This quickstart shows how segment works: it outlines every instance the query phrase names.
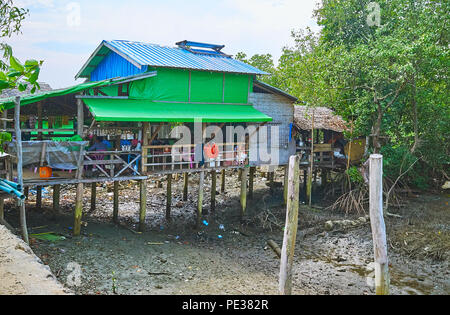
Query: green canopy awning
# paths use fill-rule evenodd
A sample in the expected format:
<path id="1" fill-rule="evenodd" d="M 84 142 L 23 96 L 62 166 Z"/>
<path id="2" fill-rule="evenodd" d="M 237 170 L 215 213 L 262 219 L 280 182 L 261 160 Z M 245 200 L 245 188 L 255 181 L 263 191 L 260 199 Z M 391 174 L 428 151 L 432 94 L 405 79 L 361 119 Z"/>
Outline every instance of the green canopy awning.
<path id="1" fill-rule="evenodd" d="M 103 80 L 105 81 L 92 82 L 88 82 L 67 88 L 48 91 L 46 92 L 27 95 L 21 96 L 20 102 L 21 106 L 26 105 L 44 100 L 48 98 L 78 93 L 88 89 L 102 86 L 111 85 L 112 80 Z M 0 99 L 0 106 L 4 106 L 4 109 L 9 109 L 14 108 L 15 104 L 15 97 L 11 97 L 4 99 Z"/>
<path id="2" fill-rule="evenodd" d="M 117 121 L 140 122 L 194 122 L 200 120 L 203 122 L 217 123 L 236 122 L 267 122 L 272 121 L 272 118 L 260 112 L 250 105 L 207 104 L 179 103 L 169 103 L 153 102 L 149 100 L 117 99 L 106 99 L 84 98 L 83 100 L 97 121 Z"/>

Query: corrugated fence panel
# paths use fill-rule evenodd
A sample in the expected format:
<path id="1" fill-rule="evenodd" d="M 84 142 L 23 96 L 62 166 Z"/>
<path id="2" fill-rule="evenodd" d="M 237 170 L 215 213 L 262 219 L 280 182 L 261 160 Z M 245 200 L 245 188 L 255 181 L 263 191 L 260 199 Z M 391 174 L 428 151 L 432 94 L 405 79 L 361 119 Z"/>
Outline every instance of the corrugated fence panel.
<path id="1" fill-rule="evenodd" d="M 131 63 L 114 52 L 110 52 L 99 64 L 91 73 L 91 81 L 97 81 L 119 77 L 124 77 L 128 76 L 135 75 L 146 72 L 147 68 L 148 67 L 144 66 L 140 69 Z"/>

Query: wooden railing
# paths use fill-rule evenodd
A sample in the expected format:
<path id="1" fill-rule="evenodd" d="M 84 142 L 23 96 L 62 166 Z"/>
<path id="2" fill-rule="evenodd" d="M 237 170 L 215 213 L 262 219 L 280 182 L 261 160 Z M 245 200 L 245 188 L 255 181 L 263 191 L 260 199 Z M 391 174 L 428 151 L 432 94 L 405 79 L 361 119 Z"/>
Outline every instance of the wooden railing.
<path id="1" fill-rule="evenodd" d="M 221 144 L 216 144 L 217 152 L 216 157 L 210 157 L 205 152 L 205 146 L 197 145 L 165 145 L 143 146 L 143 164 L 145 172 L 154 173 L 156 172 L 192 170 L 204 168 L 214 169 L 215 168 L 237 166 L 244 166 L 248 165 L 249 150 L 246 148 L 245 143 L 225 143 Z"/>
<path id="2" fill-rule="evenodd" d="M 104 175 L 109 178 L 116 178 L 123 174 L 127 170 L 131 171 L 134 175 L 141 176 L 140 171 L 138 167 L 134 167 L 140 162 L 142 156 L 140 151 L 92 151 L 83 153 L 85 158 L 82 165 L 86 168 L 91 167 Z M 124 159 L 124 156 L 127 156 L 127 160 Z"/>

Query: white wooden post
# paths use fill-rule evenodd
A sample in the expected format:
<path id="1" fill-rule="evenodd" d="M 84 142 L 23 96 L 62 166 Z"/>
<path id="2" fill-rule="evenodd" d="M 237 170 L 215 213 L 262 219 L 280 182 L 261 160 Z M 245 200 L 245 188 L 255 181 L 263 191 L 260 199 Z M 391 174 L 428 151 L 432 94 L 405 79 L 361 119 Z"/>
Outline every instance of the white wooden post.
<path id="1" fill-rule="evenodd" d="M 279 281 L 279 290 L 281 295 L 290 295 L 292 292 L 292 270 L 298 223 L 299 197 L 300 188 L 299 181 L 299 168 L 300 156 L 291 156 L 289 166 L 289 177 L 288 190 L 287 207 L 286 220 L 281 257 Z"/>
<path id="2" fill-rule="evenodd" d="M 370 155 L 370 171 L 369 188 L 370 192 L 369 199 L 370 217 L 372 232 L 374 249 L 375 269 L 375 286 L 377 295 L 389 295 L 389 281 L 388 258 L 387 251 L 386 230 L 383 213 L 383 156 L 378 154 Z"/>
<path id="3" fill-rule="evenodd" d="M 16 139 L 17 151 L 17 175 L 18 183 L 22 188 L 23 192 L 23 162 L 22 143 L 20 115 L 20 107 L 21 99 L 19 95 L 15 99 L 15 112 L 14 116 L 15 128 Z M 20 214 L 20 220 L 23 240 L 29 245 L 29 241 L 27 227 L 26 217 L 25 200 L 19 200 Z"/>

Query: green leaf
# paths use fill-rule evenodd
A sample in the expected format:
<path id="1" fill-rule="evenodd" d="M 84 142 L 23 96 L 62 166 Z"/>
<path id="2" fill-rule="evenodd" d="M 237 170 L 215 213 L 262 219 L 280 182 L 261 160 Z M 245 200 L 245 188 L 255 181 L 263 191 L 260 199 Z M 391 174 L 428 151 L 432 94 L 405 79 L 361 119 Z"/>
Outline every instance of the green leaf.
<path id="1" fill-rule="evenodd" d="M 22 72 L 11 69 L 7 74 L 7 76 L 10 78 L 17 77 L 23 74 L 22 73 Z"/>
<path id="2" fill-rule="evenodd" d="M 10 59 L 10 64 L 11 68 L 20 72 L 24 72 L 24 67 L 20 62 L 18 59 L 13 56 L 11 56 Z"/>
<path id="3" fill-rule="evenodd" d="M 34 67 L 39 66 L 39 62 L 37 60 L 31 59 L 32 60 L 27 60 L 25 63 L 25 67 Z"/>
<path id="4" fill-rule="evenodd" d="M 20 92 L 24 92 L 26 90 L 27 86 L 27 85 L 22 83 L 18 85 L 18 89 Z"/>
<path id="5" fill-rule="evenodd" d="M 33 84 L 36 83 L 36 82 L 38 78 L 40 73 L 40 69 L 39 68 L 33 72 L 28 81 Z"/>
<path id="6" fill-rule="evenodd" d="M 6 89 L 10 87 L 10 83 L 9 82 L 4 80 L 0 80 L 0 90 Z"/>

